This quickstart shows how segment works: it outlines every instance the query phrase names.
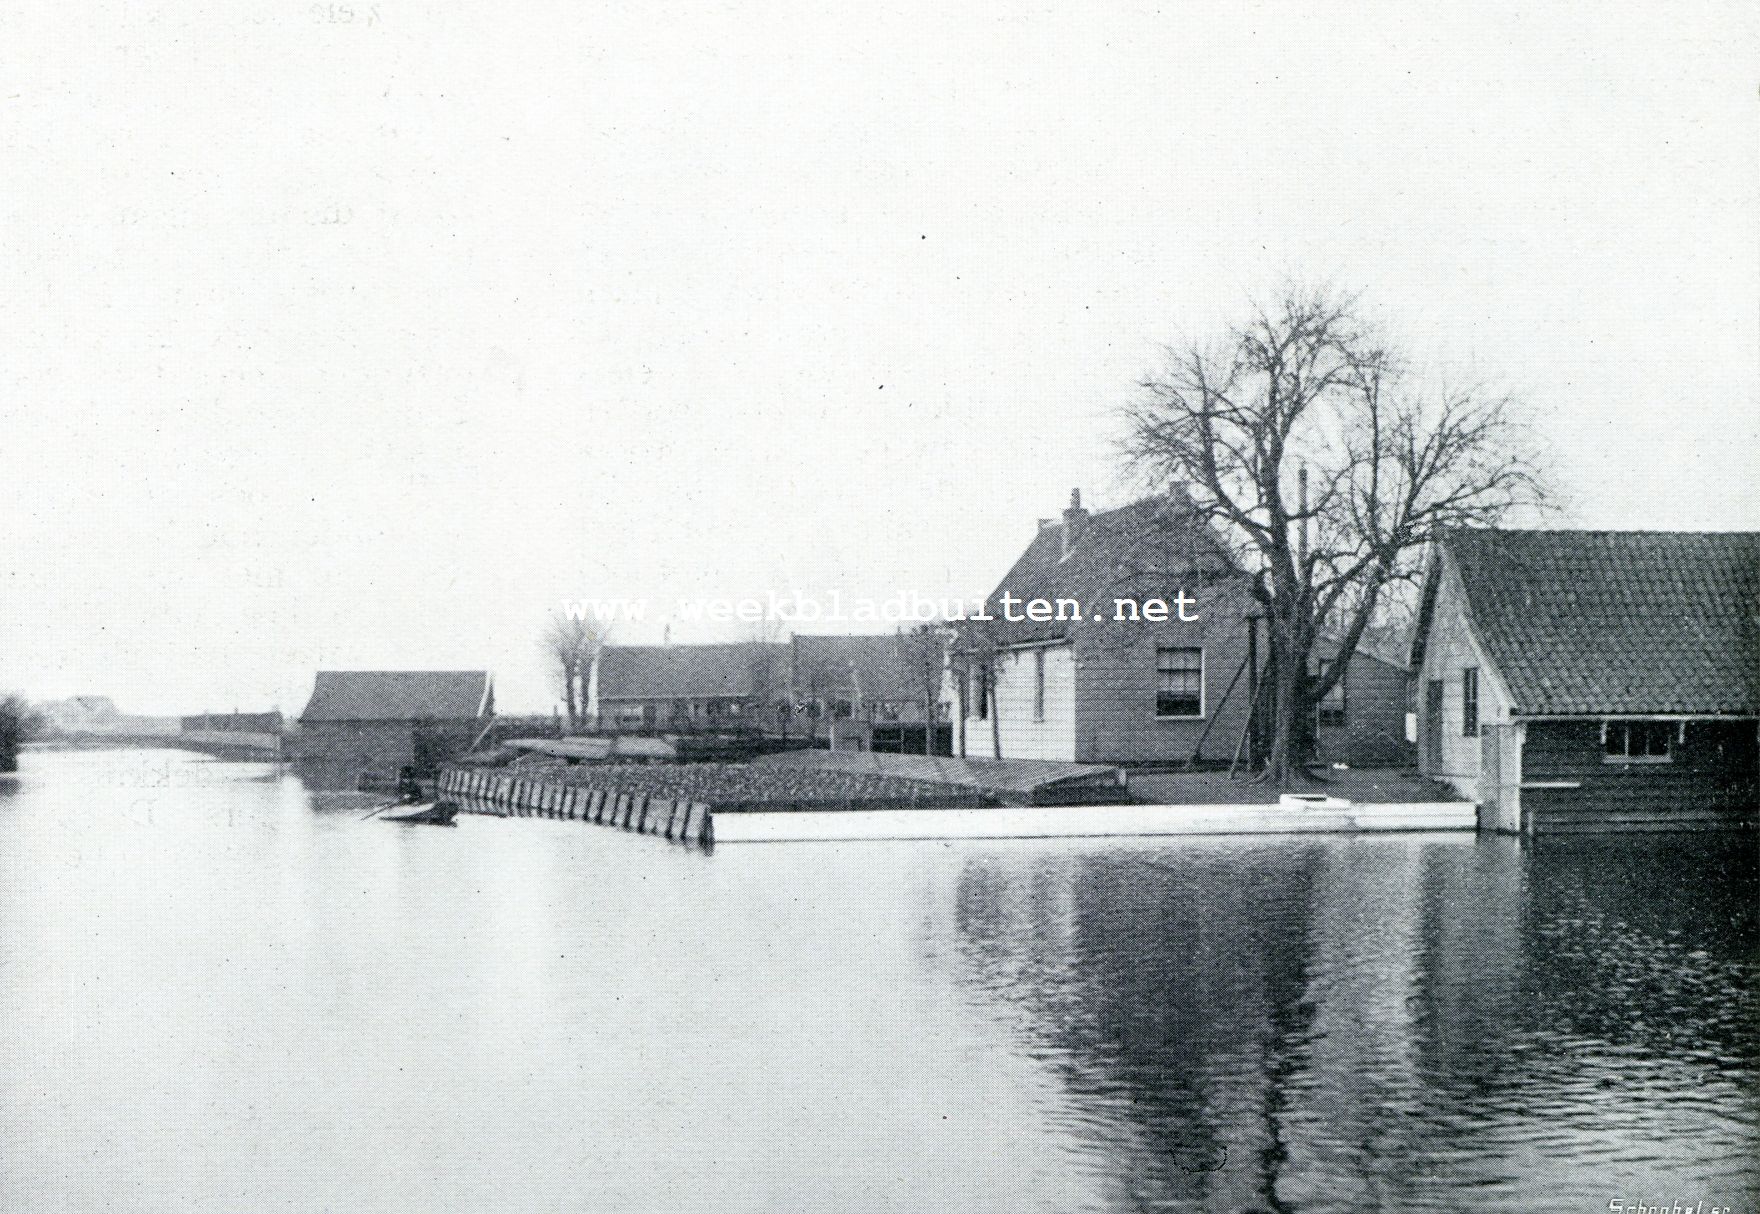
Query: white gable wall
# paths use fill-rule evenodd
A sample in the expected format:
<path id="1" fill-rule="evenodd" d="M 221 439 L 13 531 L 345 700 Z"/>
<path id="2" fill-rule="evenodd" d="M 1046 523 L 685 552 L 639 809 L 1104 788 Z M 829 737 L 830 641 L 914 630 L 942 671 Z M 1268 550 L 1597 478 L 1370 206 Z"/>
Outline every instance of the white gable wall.
<path id="1" fill-rule="evenodd" d="M 1481 724 L 1507 723 L 1510 719 L 1509 701 L 1500 676 L 1490 665 L 1473 634 L 1468 605 L 1457 569 L 1445 554 L 1416 691 L 1420 771 L 1433 778 L 1446 781 L 1465 797 L 1477 799 L 1482 739 L 1464 734 L 1463 671 L 1470 666 L 1479 670 L 1479 720 Z M 1441 722 L 1441 764 L 1432 761 L 1428 741 L 1428 687 L 1436 679 L 1443 683 Z"/>
<path id="2" fill-rule="evenodd" d="M 1001 655 L 997 663 L 996 694 L 1002 757 L 1071 761 L 1075 760 L 1075 666 L 1072 647 L 1067 644 L 1011 650 Z M 992 722 L 976 716 L 977 706 L 970 703 L 965 724 L 967 758 L 993 758 Z M 1035 652 L 1044 653 L 1045 686 L 1043 720 L 1035 720 Z"/>

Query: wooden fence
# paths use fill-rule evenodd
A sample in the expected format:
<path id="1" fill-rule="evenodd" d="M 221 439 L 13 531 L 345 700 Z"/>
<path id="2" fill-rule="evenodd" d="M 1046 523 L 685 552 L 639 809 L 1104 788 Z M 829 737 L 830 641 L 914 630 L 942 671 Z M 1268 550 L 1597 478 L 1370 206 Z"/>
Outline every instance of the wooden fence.
<path id="1" fill-rule="evenodd" d="M 447 767 L 440 774 L 438 789 L 441 796 L 455 801 L 463 811 L 501 816 L 535 816 L 578 821 L 656 836 L 675 842 L 707 846 L 713 843 L 713 819 L 708 804 L 578 787 L 500 771 Z"/>

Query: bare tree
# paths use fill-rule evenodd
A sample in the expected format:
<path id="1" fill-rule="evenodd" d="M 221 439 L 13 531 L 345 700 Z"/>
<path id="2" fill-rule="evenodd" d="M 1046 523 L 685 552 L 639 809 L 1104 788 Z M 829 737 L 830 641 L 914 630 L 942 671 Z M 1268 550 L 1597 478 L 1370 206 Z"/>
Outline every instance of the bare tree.
<path id="1" fill-rule="evenodd" d="M 1515 401 L 1477 386 L 1433 388 L 1423 384 L 1360 316 L 1356 297 L 1292 286 L 1269 308 L 1258 308 L 1221 343 L 1168 349 L 1165 369 L 1144 379 L 1140 397 L 1125 409 L 1125 452 L 1132 466 L 1207 527 L 1253 581 L 1253 592 L 1269 624 L 1272 727 L 1266 777 L 1284 785 L 1304 768 L 1308 749 L 1298 723 L 1312 718 L 1314 706 L 1337 682 L 1390 590 L 1417 577 L 1422 548 L 1446 528 L 1494 525 L 1522 507 L 1543 505 L 1547 495 L 1535 449 L 1515 418 Z M 1341 638 L 1336 652 L 1316 677 L 1308 674 L 1315 642 L 1324 628 Z"/>
<path id="2" fill-rule="evenodd" d="M 587 704 L 589 680 L 599 651 L 606 639 L 607 629 L 596 620 L 557 613 L 552 615 L 542 638 L 542 647 L 553 663 L 552 669 L 562 691 L 568 724 L 571 729 L 579 726 Z"/>
<path id="3" fill-rule="evenodd" d="M 974 707 L 989 723 L 991 757 L 1002 759 L 999 708 L 997 692 L 1001 668 L 1009 655 L 991 625 L 967 624 L 958 631 L 951 671 L 960 700 L 962 755 L 969 740 L 964 738 L 965 722 Z M 978 701 L 975 706 L 970 702 L 974 692 Z"/>
<path id="4" fill-rule="evenodd" d="M 751 623 L 745 631 L 744 643 L 751 648 L 751 695 L 757 716 L 752 726 L 762 732 L 770 732 L 772 713 L 775 718 L 774 724 L 786 737 L 789 717 L 793 711 L 791 688 L 793 673 L 788 655 L 779 649 L 789 640 L 783 622 L 767 614 Z"/>
<path id="5" fill-rule="evenodd" d="M 30 737 L 41 725 L 41 719 L 22 697 L 10 694 L 0 694 L 0 774 L 17 771 L 17 753 L 19 745 Z"/>
<path id="6" fill-rule="evenodd" d="M 941 625 L 925 623 L 908 630 L 901 630 L 898 635 L 898 655 L 901 671 L 901 683 L 912 691 L 922 704 L 925 729 L 924 755 L 935 754 L 941 688 L 946 677 L 948 647 L 953 634 L 951 629 Z"/>

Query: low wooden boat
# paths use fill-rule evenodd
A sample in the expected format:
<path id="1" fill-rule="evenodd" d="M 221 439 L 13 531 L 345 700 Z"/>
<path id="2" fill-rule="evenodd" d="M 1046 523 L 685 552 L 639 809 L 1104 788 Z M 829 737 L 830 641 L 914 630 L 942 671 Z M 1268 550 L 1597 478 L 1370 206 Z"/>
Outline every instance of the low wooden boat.
<path id="1" fill-rule="evenodd" d="M 447 826 L 456 825 L 455 820 L 458 810 L 458 806 L 448 800 L 394 807 L 378 815 L 380 820 L 414 824 L 443 825 Z"/>

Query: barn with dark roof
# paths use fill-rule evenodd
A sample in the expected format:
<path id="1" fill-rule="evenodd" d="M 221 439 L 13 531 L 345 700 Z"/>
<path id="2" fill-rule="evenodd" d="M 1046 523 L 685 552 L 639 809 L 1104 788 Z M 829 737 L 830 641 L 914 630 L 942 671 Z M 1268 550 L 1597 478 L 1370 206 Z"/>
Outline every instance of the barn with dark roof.
<path id="1" fill-rule="evenodd" d="M 1754 826 L 1757 804 L 1756 759 L 1760 746 L 1760 533 L 1720 533 L 1478 530 L 1450 532 L 1437 545 L 1427 572 L 1411 656 L 1418 680 L 1417 708 L 1422 769 L 1479 801 L 1484 826 L 1513 832 Z"/>
<path id="2" fill-rule="evenodd" d="M 393 776 L 403 765 L 413 765 L 421 776 L 430 776 L 451 756 L 469 747 L 493 713 L 493 683 L 487 671 L 318 671 L 312 697 L 301 715 L 295 750 L 303 773 L 321 784 L 350 786 L 362 771 Z"/>

